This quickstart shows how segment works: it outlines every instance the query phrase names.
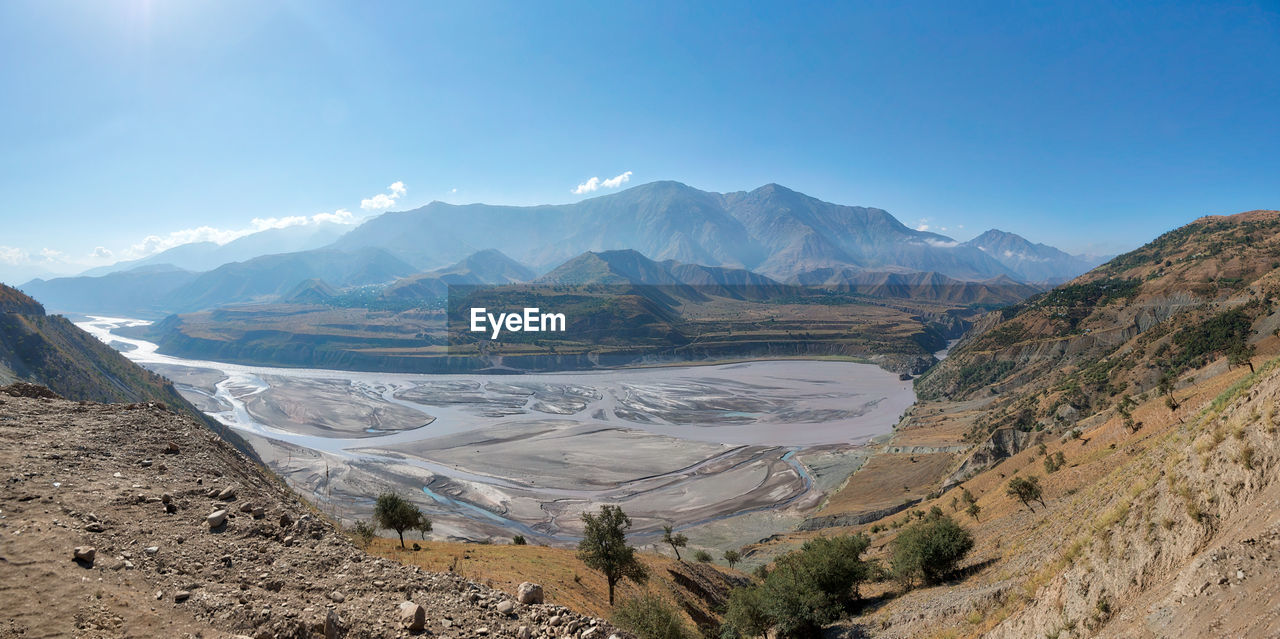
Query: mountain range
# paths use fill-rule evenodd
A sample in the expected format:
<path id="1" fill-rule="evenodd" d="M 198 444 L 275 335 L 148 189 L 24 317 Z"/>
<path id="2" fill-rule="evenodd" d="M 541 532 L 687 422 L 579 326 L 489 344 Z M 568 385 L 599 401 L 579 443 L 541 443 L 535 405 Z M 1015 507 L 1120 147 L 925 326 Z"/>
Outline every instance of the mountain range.
<path id="1" fill-rule="evenodd" d="M 1082 273 L 1100 260 L 1070 254 L 1007 232 L 991 230 L 967 242 L 910 228 L 881 209 L 831 204 L 772 183 L 749 192 L 712 193 L 667 180 L 571 204 L 527 207 L 433 203 L 415 210 L 382 214 L 339 236 L 345 225 L 321 224 L 267 230 L 221 245 L 202 243 L 183 245 L 142 260 L 88 272 L 81 277 L 31 280 L 21 288 L 58 311 L 105 312 L 151 317 L 236 303 L 290 300 L 316 302 L 352 286 L 385 285 L 384 297 L 401 301 L 442 296 L 449 284 L 500 284 L 544 278 L 586 255 L 630 250 L 652 262 L 679 265 L 668 274 L 685 284 L 722 284 L 726 275 L 747 282 L 906 291 L 915 286 L 978 281 L 1006 291 L 997 295 L 977 294 L 972 286 L 951 294 L 972 304 L 1035 292 L 1025 284 L 1055 284 Z"/>
<path id="2" fill-rule="evenodd" d="M 882 209 L 831 204 L 772 183 L 751 191 L 720 194 L 698 190 L 677 182 L 664 181 L 639 186 L 620 192 L 571 204 L 527 207 L 433 203 L 418 209 L 385 214 L 364 223 L 332 244 L 339 249 L 379 247 L 420 268 L 436 268 L 483 249 L 496 249 L 541 272 L 587 251 L 633 249 L 652 259 L 747 269 L 784 281 L 815 269 L 836 267 L 877 270 L 934 271 L 962 280 L 981 280 L 1001 276 L 1032 282 L 1069 279 L 1093 265 L 1090 261 L 1027 242 L 1015 251 L 989 237 L 986 243 L 960 242 L 939 234 L 911 229 Z"/>

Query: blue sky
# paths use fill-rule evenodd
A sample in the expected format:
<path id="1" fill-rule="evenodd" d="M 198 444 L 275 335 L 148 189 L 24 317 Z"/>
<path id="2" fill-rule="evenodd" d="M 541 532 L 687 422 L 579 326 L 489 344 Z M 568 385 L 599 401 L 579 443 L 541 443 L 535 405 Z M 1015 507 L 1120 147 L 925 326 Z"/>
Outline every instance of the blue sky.
<path id="1" fill-rule="evenodd" d="M 961 3 L 484 3 L 259 1 L 181 2 L 39 0 L 0 2 L 0 134 L 5 151 L 0 158 L 0 268 L 75 270 L 195 238 L 225 239 L 250 229 L 327 215 L 347 220 L 436 200 L 524 204 L 575 201 L 577 184 L 629 174 L 629 186 L 665 178 L 716 191 L 746 190 L 774 181 L 829 201 L 886 208 L 904 222 L 965 239 L 993 226 L 1074 251 L 1111 252 L 1132 247 L 1201 215 L 1280 206 L 1280 3 L 1261 3 Z"/>

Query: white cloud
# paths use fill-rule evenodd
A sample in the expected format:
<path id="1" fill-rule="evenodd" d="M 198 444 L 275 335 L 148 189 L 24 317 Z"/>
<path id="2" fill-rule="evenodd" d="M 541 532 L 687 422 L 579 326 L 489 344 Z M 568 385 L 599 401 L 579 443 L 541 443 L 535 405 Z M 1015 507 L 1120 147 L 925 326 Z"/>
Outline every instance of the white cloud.
<path id="1" fill-rule="evenodd" d="M 185 244 L 200 242 L 212 242 L 221 245 L 251 234 L 267 230 L 278 229 L 324 223 L 353 224 L 358 221 L 349 210 L 339 209 L 331 213 L 327 211 L 310 216 L 290 216 L 278 218 L 254 218 L 247 228 L 231 230 L 205 226 L 174 231 L 166 235 L 151 235 L 126 249 L 123 254 L 128 259 L 136 259 L 149 256 Z"/>
<path id="2" fill-rule="evenodd" d="M 396 201 L 406 193 L 407 189 L 402 181 L 397 181 L 388 186 L 388 193 L 381 193 L 361 200 L 361 208 L 364 210 L 383 210 L 395 205 Z"/>
<path id="3" fill-rule="evenodd" d="M 47 262 L 55 262 L 62 261 L 65 256 L 65 254 L 60 251 L 48 248 L 44 248 L 40 251 L 40 255 L 43 260 Z"/>
<path id="4" fill-rule="evenodd" d="M 0 246 L 0 263 L 12 265 L 17 265 L 25 263 L 29 258 L 27 252 L 19 248 L 4 246 Z"/>
<path id="5" fill-rule="evenodd" d="M 97 246 L 90 254 L 90 258 L 99 260 L 110 259 L 114 255 L 112 251 L 102 246 Z"/>
<path id="6" fill-rule="evenodd" d="M 941 248 L 950 248 L 958 246 L 959 242 L 955 241 L 940 240 L 933 238 L 929 238 L 924 241 L 931 246 Z"/>
<path id="7" fill-rule="evenodd" d="M 625 172 L 612 178 L 602 180 L 597 177 L 593 177 L 577 186 L 571 193 L 580 195 L 593 192 L 603 188 L 617 188 L 623 184 L 628 183 L 632 175 L 632 171 L 625 171 Z"/>

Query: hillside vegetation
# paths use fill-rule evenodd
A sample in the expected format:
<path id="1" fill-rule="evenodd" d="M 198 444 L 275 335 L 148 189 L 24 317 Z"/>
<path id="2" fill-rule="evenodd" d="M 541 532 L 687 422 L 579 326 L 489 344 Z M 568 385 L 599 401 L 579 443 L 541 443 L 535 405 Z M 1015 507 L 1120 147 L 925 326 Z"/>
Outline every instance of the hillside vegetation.
<path id="1" fill-rule="evenodd" d="M 748 548 L 744 555 L 769 557 L 814 537 L 856 533 L 869 535 L 868 559 L 887 561 L 903 533 L 934 511 L 950 516 L 973 535 L 973 549 L 956 571 L 935 584 L 912 588 L 886 580 L 864 587 L 865 606 L 827 632 L 846 637 L 1114 637 L 1276 636 L 1280 623 L 1273 613 L 1280 600 L 1274 576 L 1280 565 L 1279 485 L 1273 473 L 1280 458 L 1280 312 L 1280 212 L 1256 211 L 1232 217 L 1204 217 L 1063 286 L 986 316 L 947 359 L 917 381 L 923 400 L 902 423 L 887 449 L 895 451 L 963 425 L 969 445 L 948 470 L 935 475 L 932 494 L 878 519 L 794 534 Z M 852 500 L 839 493 L 828 502 L 848 510 Z M 861 490 L 856 473 L 844 492 Z M 873 460 L 906 458 L 885 453 Z"/>
<path id="2" fill-rule="evenodd" d="M 64 317 L 46 315 L 41 305 L 15 289 L 0 284 L 0 376 L 42 384 L 65 398 L 115 403 L 157 402 L 185 411 L 194 416 L 199 414 L 174 389 L 167 380 L 134 364 L 111 348 L 78 328 Z"/>

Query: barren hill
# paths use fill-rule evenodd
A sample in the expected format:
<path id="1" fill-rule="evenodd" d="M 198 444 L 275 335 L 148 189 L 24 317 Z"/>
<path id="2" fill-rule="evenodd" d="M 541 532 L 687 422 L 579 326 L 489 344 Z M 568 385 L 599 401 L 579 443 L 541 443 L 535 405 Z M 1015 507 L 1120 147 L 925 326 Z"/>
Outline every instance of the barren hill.
<path id="1" fill-rule="evenodd" d="M 473 583 L 456 574 L 429 572 L 365 554 L 279 482 L 198 423 L 155 406 L 95 404 L 0 395 L 0 464 L 7 476 L 0 492 L 0 608 L 5 610 L 2 637 L 341 637 L 450 636 L 607 638 L 616 631 L 606 623 L 548 604 L 520 605 L 511 595 Z M 409 600 L 425 610 L 425 632 L 407 630 L 401 619 L 401 604 Z"/>

